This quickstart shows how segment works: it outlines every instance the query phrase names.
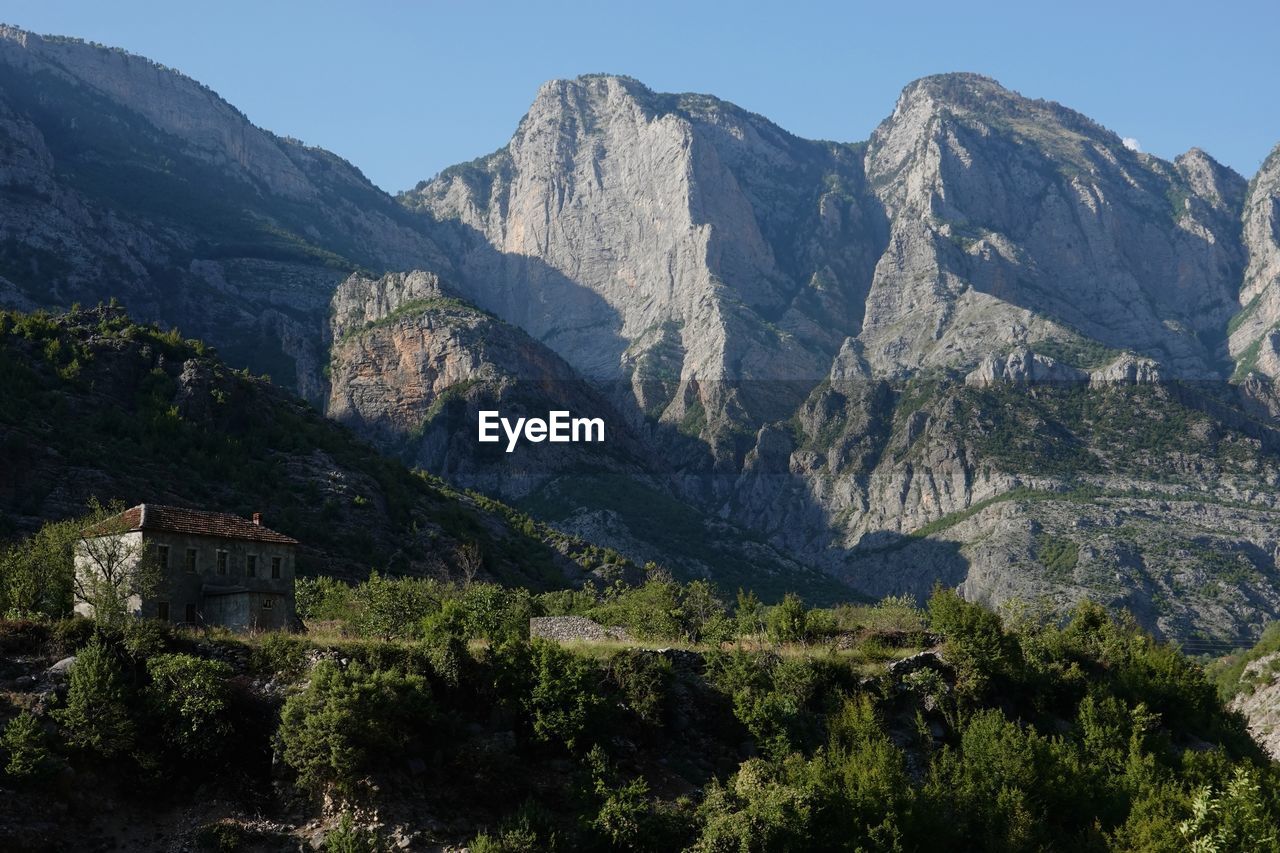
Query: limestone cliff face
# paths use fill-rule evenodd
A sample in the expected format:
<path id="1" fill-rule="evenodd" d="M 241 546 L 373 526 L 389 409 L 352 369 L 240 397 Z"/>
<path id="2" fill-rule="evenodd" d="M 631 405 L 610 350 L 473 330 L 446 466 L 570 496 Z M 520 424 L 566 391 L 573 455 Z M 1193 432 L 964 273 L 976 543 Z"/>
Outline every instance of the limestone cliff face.
<path id="1" fill-rule="evenodd" d="M 1046 341 L 1077 353 L 1092 346 L 1136 352 L 1185 377 L 1222 375 L 1229 354 L 1217 343 L 1236 306 L 1244 255 L 1238 235 L 1245 180 L 1196 148 L 1171 163 L 1126 149 L 1118 136 L 1058 104 L 1026 99 L 978 75 L 953 74 L 913 82 L 865 147 L 800 141 L 760 118 L 706 96 L 656 94 L 627 78 L 592 77 L 546 84 L 508 146 L 489 158 L 444 172 L 404 196 L 407 202 L 456 223 L 469 238 L 463 286 L 469 298 L 545 340 L 581 372 L 595 377 L 641 376 L 660 370 L 686 380 L 820 379 L 848 338 L 872 374 L 891 377 L 934 366 L 972 368 L 985 358 Z"/>
<path id="2" fill-rule="evenodd" d="M 262 131 L 206 87 L 172 70 L 130 54 L 69 39 L 46 38 L 0 26 L 0 295 L 0 301 L 23 307 L 90 304 L 117 296 L 137 318 L 158 320 L 211 341 L 233 364 L 249 366 L 317 401 L 323 396 L 325 312 L 334 287 L 357 264 L 376 269 L 447 265 L 420 221 L 367 182 L 358 170 L 333 155 Z"/>
<path id="3" fill-rule="evenodd" d="M 628 78 L 590 77 L 546 84 L 507 147 L 476 165 L 450 170 L 407 195 L 408 202 L 459 224 L 471 237 L 461 263 L 461 286 L 468 297 L 544 341 L 587 377 L 634 380 L 634 394 L 645 410 L 667 410 L 668 419 L 684 419 L 691 399 L 713 411 L 730 407 L 722 380 L 819 380 L 846 336 L 856 333 L 883 223 L 866 199 L 858 149 L 797 139 L 761 118 L 707 96 L 659 95 Z M 644 383 L 669 381 L 660 394 Z"/>
<path id="4" fill-rule="evenodd" d="M 1243 239 L 1248 255 L 1248 263 L 1239 297 L 1242 310 L 1231 326 L 1230 349 L 1238 363 L 1237 372 L 1241 376 L 1255 370 L 1268 377 L 1280 377 L 1280 296 L 1280 145 L 1267 158 L 1250 185 L 1243 215 Z"/>
<path id="5" fill-rule="evenodd" d="M 1258 744 L 1274 759 L 1280 760 L 1280 679 L 1275 675 L 1280 668 L 1280 653 L 1271 653 L 1258 658 L 1246 665 L 1243 677 L 1248 686 L 1232 701 L 1231 708 L 1244 715 L 1250 733 Z"/>
<path id="6" fill-rule="evenodd" d="M 473 487 L 484 488 L 514 500 L 573 466 L 582 467 L 591 461 L 608 469 L 643 452 L 598 390 L 580 379 L 563 359 L 516 328 L 457 298 L 432 272 L 414 271 L 368 279 L 355 273 L 340 285 L 332 299 L 328 416 L 346 424 L 404 460 Z M 594 447 L 524 446 L 509 455 L 501 445 L 486 453 L 477 444 L 478 410 L 497 410 L 510 419 L 523 416 L 545 418 L 550 410 L 566 410 L 577 416 L 601 417 L 606 423 L 606 444 Z"/>
<path id="7" fill-rule="evenodd" d="M 415 271 L 407 273 L 392 273 L 375 280 L 353 274 L 339 286 L 332 299 L 329 417 L 356 424 L 364 432 L 388 437 L 409 435 L 421 429 L 424 419 L 446 392 L 485 382 L 494 386 L 522 383 L 544 388 L 584 386 L 565 362 L 519 330 L 462 301 L 444 288 L 434 273 Z"/>
<path id="8" fill-rule="evenodd" d="M 1147 364 L 1125 358 L 1097 373 L 1070 379 L 973 381 L 916 379 L 906 383 L 833 379 L 817 388 L 789 423 L 762 427 L 722 512 L 805 562 L 821 566 L 869 596 L 907 592 L 924 597 L 935 582 L 962 587 L 967 597 L 993 604 L 1046 601 L 1065 607 L 1084 595 L 1130 609 L 1149 627 L 1170 636 L 1204 635 L 1234 641 L 1250 638 L 1280 605 L 1280 543 L 1274 534 L 1280 515 L 1273 488 L 1280 483 L 1280 432 L 1247 412 L 1276 396 L 1259 376 L 1257 388 L 1161 381 Z"/>
<path id="9" fill-rule="evenodd" d="M 923 79 L 906 87 L 892 115 L 873 133 L 866 159 L 866 175 L 892 222 L 889 246 L 877 265 L 861 337 L 864 356 L 876 373 L 896 374 L 924 367 L 973 364 L 985 356 L 1047 339 L 1071 344 L 1081 336 L 1109 347 L 1129 349 L 1164 362 L 1183 376 L 1218 375 L 1226 354 L 1211 344 L 1234 312 L 1242 258 L 1236 233 L 1244 180 L 1196 150 L 1172 164 L 1126 149 L 1117 135 L 1055 103 L 1027 100 L 978 75 L 955 74 Z"/>

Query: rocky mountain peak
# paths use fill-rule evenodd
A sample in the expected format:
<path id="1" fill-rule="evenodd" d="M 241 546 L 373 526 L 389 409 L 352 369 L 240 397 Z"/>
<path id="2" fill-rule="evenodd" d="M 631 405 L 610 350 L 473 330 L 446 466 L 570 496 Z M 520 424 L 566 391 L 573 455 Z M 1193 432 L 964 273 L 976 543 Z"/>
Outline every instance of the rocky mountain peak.
<path id="1" fill-rule="evenodd" d="M 894 113 L 885 123 L 893 122 L 908 114 L 922 112 L 945 118 L 959 118 L 992 126 L 1000 130 L 1036 137 L 1050 130 L 1093 137 L 1108 144 L 1121 145 L 1120 137 L 1086 116 L 1055 101 L 1028 98 L 1004 86 L 991 77 L 971 72 L 959 72 L 933 75 L 918 79 L 905 87 L 899 97 Z"/>
<path id="2" fill-rule="evenodd" d="M 1171 365 L 1176 375 L 1223 375 L 1227 354 L 1219 346 L 1220 330 L 1234 312 L 1242 260 L 1232 206 L 1241 195 L 1240 178 L 1201 152 L 1189 152 L 1178 166 L 1128 149 L 1117 135 L 1082 115 L 1051 101 L 1028 99 L 979 74 L 926 77 L 906 87 L 894 111 L 874 132 L 865 157 L 868 181 L 892 222 L 888 252 L 877 267 L 861 335 L 867 360 L 875 373 L 902 373 L 937 364 L 969 369 L 989 355 L 1043 339 L 1077 343 L 1080 336 Z"/>
<path id="3" fill-rule="evenodd" d="M 1247 181 L 1233 169 L 1220 163 L 1199 147 L 1194 147 L 1174 159 L 1174 166 L 1193 193 L 1217 209 L 1233 217 L 1240 217 L 1248 185 Z"/>
<path id="4" fill-rule="evenodd" d="M 243 168 L 269 187 L 270 191 L 298 198 L 314 198 L 315 190 L 273 137 L 250 124 L 245 115 L 202 84 L 173 69 L 131 53 L 75 39 L 44 37 L 11 27 L 0 28 L 0 62 L 29 73 L 47 73 L 97 93 L 142 115 L 156 128 L 181 140 L 190 150 L 215 163 Z"/>

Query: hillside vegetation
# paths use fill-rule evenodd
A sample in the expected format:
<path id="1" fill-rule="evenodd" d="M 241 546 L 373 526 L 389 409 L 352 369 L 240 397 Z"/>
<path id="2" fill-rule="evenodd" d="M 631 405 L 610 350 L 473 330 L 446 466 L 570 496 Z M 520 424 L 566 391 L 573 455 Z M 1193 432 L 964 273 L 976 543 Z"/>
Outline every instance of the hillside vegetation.
<path id="1" fill-rule="evenodd" d="M 260 377 L 225 367 L 211 347 L 170 330 L 134 323 L 119 308 L 101 307 L 62 315 L 0 311 L 0 540 L 31 532 L 45 520 L 80 516 L 91 497 L 106 501 L 173 503 L 246 515 L 262 510 L 269 525 L 300 540 L 299 572 L 361 578 L 374 568 L 412 574 L 445 575 L 459 565 L 459 549 L 474 549 L 487 576 L 540 588 L 559 586 L 586 571 L 626 564 L 619 556 L 560 533 L 494 500 L 459 492 L 436 478 L 414 473 L 374 449 L 297 398 Z"/>
<path id="2" fill-rule="evenodd" d="M 1025 617 L 1014 623 L 939 590 L 923 612 L 905 601 L 813 611 L 793 596 L 770 608 L 744 592 L 729 610 L 707 586 L 679 584 L 653 569 L 643 586 L 536 594 L 492 585 L 375 577 L 355 587 L 326 579 L 302 584 L 299 604 L 315 631 L 310 636 L 174 633 L 152 622 L 101 630 L 82 620 L 4 623 L 0 633 L 5 664 L 0 761 L 9 795 L 0 799 L 0 840 L 17 849 L 60 849 L 68 843 L 137 838 L 134 848 L 295 850 L 300 841 L 336 851 L 467 844 L 480 851 L 585 850 L 1276 850 L 1280 808 L 1280 774 L 1260 753 L 1197 664 L 1094 605 L 1082 605 L 1064 626 Z M 629 627 L 635 643 L 563 644 L 528 637 L 529 615 L 579 613 Z M 38 671 L 58 656 L 77 654 L 65 684 Z M 146 813 L 136 837 L 121 824 Z"/>

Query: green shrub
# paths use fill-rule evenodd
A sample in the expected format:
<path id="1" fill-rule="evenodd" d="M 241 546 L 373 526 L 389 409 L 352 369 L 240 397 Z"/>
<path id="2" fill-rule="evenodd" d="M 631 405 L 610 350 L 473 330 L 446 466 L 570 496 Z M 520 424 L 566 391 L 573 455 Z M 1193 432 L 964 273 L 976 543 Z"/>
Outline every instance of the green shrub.
<path id="1" fill-rule="evenodd" d="M 469 845 L 469 849 L 475 853 L 536 853 L 565 849 L 559 843 L 560 839 L 555 822 L 554 815 L 536 801 L 527 799 L 518 809 L 504 817 L 496 831 L 480 833 Z"/>
<path id="2" fill-rule="evenodd" d="M 212 822 L 201 825 L 194 835 L 197 848 L 208 853 L 235 853 L 244 849 L 249 840 L 249 834 L 241 827 L 235 824 L 226 822 Z"/>
<path id="3" fill-rule="evenodd" d="M 278 733 L 282 759 L 296 772 L 300 786 L 319 792 L 331 787 L 341 795 L 355 792 L 361 778 L 391 759 L 401 760 L 426 737 L 434 716 L 428 688 L 422 676 L 389 671 L 371 671 L 354 662 L 344 669 L 332 661 L 322 661 L 314 667 L 307 690 L 289 697 L 284 706 Z"/>
<path id="4" fill-rule="evenodd" d="M 1014 672 L 1019 656 L 1018 646 L 1005 634 L 1002 622 L 998 615 L 976 604 L 964 601 L 956 592 L 939 586 L 935 588 L 927 606 L 930 629 L 942 635 L 946 642 L 946 658 L 956 669 L 958 676 L 957 688 L 962 696 L 975 701 L 985 693 L 994 678 Z"/>
<path id="5" fill-rule="evenodd" d="M 551 642 L 536 639 L 530 646 L 532 684 L 524 704 L 531 721 L 534 735 L 542 741 L 558 743 L 572 751 L 584 745 L 583 741 L 604 704 L 599 694 L 597 675 L 589 662 Z"/>
<path id="6" fill-rule="evenodd" d="M 680 603 L 680 585 L 671 579 L 670 575 L 651 564 L 648 579 L 640 587 L 629 587 L 619 584 L 609 588 L 603 601 L 590 612 L 591 617 L 602 624 L 625 626 L 633 636 L 648 639 L 676 639 L 684 636 Z"/>
<path id="7" fill-rule="evenodd" d="M 753 591 L 745 591 L 740 588 L 737 595 L 734 617 L 734 627 L 737 634 L 741 636 L 757 636 L 762 634 L 766 631 L 765 608 Z"/>
<path id="8" fill-rule="evenodd" d="M 431 582 L 412 578 L 389 578 L 374 571 L 369 578 L 351 591 L 352 611 L 346 625 L 356 635 L 386 640 L 411 637 L 416 633 L 424 617 L 439 609 L 439 593 Z"/>
<path id="9" fill-rule="evenodd" d="M 704 853 L 731 851 L 757 852 L 824 849 L 815 842 L 814 825 L 815 812 L 820 806 L 820 793 L 804 771 L 800 757 L 794 756 L 780 766 L 757 758 L 745 761 L 726 785 L 712 780 L 698 809 L 699 836 L 692 850 Z"/>
<path id="10" fill-rule="evenodd" d="M 33 783 L 46 779 L 56 767 L 56 761 L 49 744 L 49 738 L 39 720 L 29 712 L 23 711 L 9 721 L 0 737 L 0 756 L 5 756 L 4 772 L 13 781 L 19 783 Z"/>
<path id="11" fill-rule="evenodd" d="M 122 645 L 126 653 L 135 661 L 142 661 L 162 653 L 168 645 L 172 638 L 171 630 L 168 624 L 158 620 L 144 619 L 132 619 L 122 624 Z"/>
<path id="12" fill-rule="evenodd" d="M 67 730 L 67 741 L 72 746 L 109 759 L 128 754 L 134 746 L 135 728 L 126 701 L 126 692 L 119 665 L 110 649 L 96 638 L 81 648 L 71 669 L 65 707 L 54 712 L 55 719 Z"/>
<path id="13" fill-rule="evenodd" d="M 485 638 L 496 644 L 513 639 L 529 639 L 529 620 L 533 613 L 533 600 L 528 591 L 522 588 L 505 588 L 496 584 L 481 583 L 468 586 L 458 599 L 464 635 L 469 638 Z"/>
<path id="14" fill-rule="evenodd" d="M 667 694 L 673 675 L 671 661 L 660 655 L 639 650 L 626 650 L 613 655 L 607 662 L 607 671 L 610 679 L 618 689 L 625 706 L 649 723 L 660 723 Z"/>
<path id="15" fill-rule="evenodd" d="M 352 608 L 350 586 L 332 577 L 322 576 L 314 578 L 300 577 L 295 579 L 295 604 L 297 615 L 304 620 L 330 620 L 345 619 L 350 616 Z"/>
<path id="16" fill-rule="evenodd" d="M 65 655 L 74 654 L 91 640 L 94 635 L 96 628 L 92 620 L 77 615 L 73 615 L 54 623 L 52 635 L 53 643 L 59 653 Z"/>
<path id="17" fill-rule="evenodd" d="M 0 655 L 11 656 L 40 654 L 49 640 L 51 633 L 47 625 L 40 622 L 28 620 L 0 620 Z"/>
<path id="18" fill-rule="evenodd" d="M 1217 851 L 1240 850 L 1280 852 L 1280 813 L 1274 792 L 1264 789 L 1261 771 L 1236 766 L 1229 781 L 1221 789 L 1207 785 L 1197 790 L 1191 802 L 1191 816 L 1177 827 L 1191 851 L 1212 850 Z"/>
<path id="19" fill-rule="evenodd" d="M 793 593 L 786 593 L 782 601 L 767 611 L 766 620 L 766 630 L 770 640 L 776 643 L 794 643 L 804 641 L 807 637 L 807 610 L 802 599 Z"/>
<path id="20" fill-rule="evenodd" d="M 72 600 L 73 558 L 72 550 L 80 529 L 78 520 L 45 523 L 37 532 L 25 540 L 0 549 L 0 617 L 17 619 L 28 618 L 56 619 L 64 616 L 71 610 Z"/>
<path id="21" fill-rule="evenodd" d="M 651 811 L 648 786 L 643 778 L 635 778 L 625 782 L 620 781 L 601 747 L 596 745 L 586 757 L 592 778 L 594 798 L 597 804 L 595 816 L 591 818 L 589 826 L 610 849 L 636 849 L 642 847 L 642 839 Z"/>
<path id="22" fill-rule="evenodd" d="M 227 664 L 182 654 L 163 654 L 149 659 L 147 667 L 151 682 L 145 691 L 145 696 L 157 719 L 167 748 L 194 758 L 217 755 L 231 730 L 228 709 L 230 692 L 227 682 L 233 672 Z"/>
<path id="23" fill-rule="evenodd" d="M 326 833 L 322 849 L 324 853 L 378 853 L 382 846 L 375 830 L 362 830 L 356 827 L 351 812 L 343 811 L 338 826 Z"/>

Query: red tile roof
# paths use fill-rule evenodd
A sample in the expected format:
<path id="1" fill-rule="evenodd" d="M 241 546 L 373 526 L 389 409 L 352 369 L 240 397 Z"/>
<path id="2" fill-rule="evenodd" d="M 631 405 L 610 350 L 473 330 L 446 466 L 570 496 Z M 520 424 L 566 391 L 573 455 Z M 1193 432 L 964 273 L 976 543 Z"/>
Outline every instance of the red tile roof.
<path id="1" fill-rule="evenodd" d="M 297 540 L 236 515 L 152 504 L 140 504 L 103 523 L 103 527 L 114 532 L 137 531 L 150 531 L 178 533 L 283 544 L 298 544 Z"/>

